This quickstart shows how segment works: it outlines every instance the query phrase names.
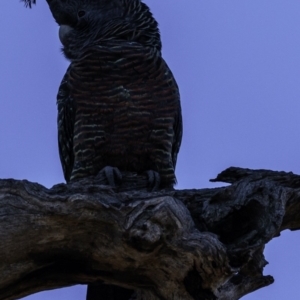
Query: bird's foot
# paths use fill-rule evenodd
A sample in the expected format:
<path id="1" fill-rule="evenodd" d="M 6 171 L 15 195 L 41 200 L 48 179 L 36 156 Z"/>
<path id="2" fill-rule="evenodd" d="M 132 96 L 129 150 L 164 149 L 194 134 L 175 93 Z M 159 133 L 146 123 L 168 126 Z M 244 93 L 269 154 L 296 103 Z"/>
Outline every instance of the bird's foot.
<path id="1" fill-rule="evenodd" d="M 96 177 L 100 179 L 104 177 L 107 181 L 110 186 L 114 188 L 118 185 L 120 185 L 122 181 L 122 175 L 119 169 L 115 167 L 110 166 L 106 166 L 98 173 Z"/>
<path id="2" fill-rule="evenodd" d="M 157 191 L 159 189 L 160 185 L 160 176 L 158 172 L 152 170 L 148 170 L 144 173 L 146 173 L 148 177 L 148 187 L 150 191 Z"/>

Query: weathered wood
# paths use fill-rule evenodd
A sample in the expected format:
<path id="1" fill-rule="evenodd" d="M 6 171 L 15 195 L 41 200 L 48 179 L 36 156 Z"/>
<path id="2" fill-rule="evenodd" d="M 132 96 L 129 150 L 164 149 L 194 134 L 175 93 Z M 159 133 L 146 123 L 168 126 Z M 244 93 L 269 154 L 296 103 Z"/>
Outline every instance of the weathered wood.
<path id="1" fill-rule="evenodd" d="M 261 275 L 266 262 L 263 255 L 264 245 L 283 230 L 288 229 L 297 230 L 300 226 L 300 203 L 299 198 L 300 176 L 290 173 L 230 168 L 219 174 L 215 181 L 231 182 L 230 186 L 213 189 L 189 190 L 165 190 L 150 193 L 144 189 L 147 184 L 146 178 L 130 173 L 123 174 L 123 185 L 115 190 L 105 185 L 104 178 L 90 178 L 66 185 L 60 184 L 48 189 L 38 184 L 26 181 L 8 180 L 0 180 L 0 300 L 11 300 L 40 291 L 81 283 L 106 283 L 116 285 L 137 291 L 135 299 L 228 299 L 233 300 L 273 282 L 273 277 Z"/>

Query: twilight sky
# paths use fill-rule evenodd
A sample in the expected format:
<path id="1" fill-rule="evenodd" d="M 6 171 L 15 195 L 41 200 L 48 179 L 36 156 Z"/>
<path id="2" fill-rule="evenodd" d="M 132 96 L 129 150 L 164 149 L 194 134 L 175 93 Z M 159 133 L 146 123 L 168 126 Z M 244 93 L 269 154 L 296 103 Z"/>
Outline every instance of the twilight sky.
<path id="1" fill-rule="evenodd" d="M 180 88 L 183 113 L 184 131 L 183 143 L 179 155 L 177 169 L 178 189 L 218 186 L 207 181 L 229 166 L 234 166 L 289 171 L 300 174 L 300 141 L 298 137 L 300 130 L 300 2 L 295 0 L 146 0 L 159 23 L 163 42 L 163 55 L 172 70 Z M 17 0 L 1 0 L 0 7 L 1 14 L 0 21 L 1 34 L 0 53 L 1 60 L 0 71 L 0 142 L 0 178 L 26 179 L 40 183 L 48 187 L 64 181 L 58 155 L 56 127 L 56 93 L 68 63 L 60 53 L 60 44 L 57 33 L 58 28 L 51 15 L 45 0 L 37 0 L 38 4 L 29 11 Z M 270 264 L 265 269 L 265 273 L 275 276 L 275 284 L 245 296 L 244 300 L 281 299 L 298 300 L 300 296 L 298 287 L 300 274 L 300 232 L 283 232 L 281 237 L 275 239 L 267 245 L 265 255 Z M 67 288 L 39 293 L 23 298 L 29 300 L 85 300 L 85 286 Z"/>

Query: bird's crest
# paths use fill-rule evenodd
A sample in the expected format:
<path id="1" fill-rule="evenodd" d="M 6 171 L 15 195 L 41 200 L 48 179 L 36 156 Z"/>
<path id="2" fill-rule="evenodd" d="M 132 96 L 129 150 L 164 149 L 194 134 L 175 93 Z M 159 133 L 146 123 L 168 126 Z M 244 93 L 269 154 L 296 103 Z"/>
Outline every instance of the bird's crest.
<path id="1" fill-rule="evenodd" d="M 32 4 L 36 4 L 36 0 L 20 0 L 25 3 L 25 6 L 31 8 Z"/>

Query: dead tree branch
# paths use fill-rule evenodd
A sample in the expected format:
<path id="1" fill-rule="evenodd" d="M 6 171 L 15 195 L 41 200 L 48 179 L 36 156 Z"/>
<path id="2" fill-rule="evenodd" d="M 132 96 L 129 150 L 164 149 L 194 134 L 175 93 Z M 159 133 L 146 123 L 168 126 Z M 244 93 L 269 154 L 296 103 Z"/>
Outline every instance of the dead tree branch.
<path id="1" fill-rule="evenodd" d="M 26 181 L 8 180 L 0 180 L 0 300 L 12 300 L 43 290 L 78 284 L 96 283 L 103 282 L 131 289 L 136 291 L 136 299 L 227 299 L 233 300 L 273 282 L 273 277 L 261 275 L 266 262 L 263 255 L 264 245 L 285 229 L 297 230 L 300 226 L 300 203 L 299 199 L 300 183 L 300 176 L 290 173 L 234 168 L 229 168 L 217 176 L 215 180 L 230 183 L 228 187 L 196 190 L 165 190 L 150 193 L 145 190 L 146 178 L 130 173 L 125 174 L 122 186 L 115 190 L 106 186 L 103 178 L 90 178 L 66 185 L 60 184 L 48 189 L 38 184 Z"/>

